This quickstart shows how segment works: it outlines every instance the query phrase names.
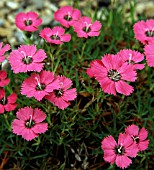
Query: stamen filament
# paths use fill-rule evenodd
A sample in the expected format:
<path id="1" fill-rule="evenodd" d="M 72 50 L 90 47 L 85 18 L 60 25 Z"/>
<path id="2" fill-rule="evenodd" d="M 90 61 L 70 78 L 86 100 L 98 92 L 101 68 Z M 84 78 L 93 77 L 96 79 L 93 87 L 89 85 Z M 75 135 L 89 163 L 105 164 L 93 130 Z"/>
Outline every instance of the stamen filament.
<path id="1" fill-rule="evenodd" d="M 88 24 L 87 22 L 83 22 L 86 24 L 85 31 L 88 32 L 89 28 L 92 24 Z"/>
<path id="2" fill-rule="evenodd" d="M 129 54 L 129 61 L 127 62 L 131 63 L 132 58 L 132 54 Z"/>
<path id="3" fill-rule="evenodd" d="M 35 79 L 37 82 L 38 86 L 40 89 L 41 90 L 42 90 L 41 85 L 37 77 L 35 77 Z"/>

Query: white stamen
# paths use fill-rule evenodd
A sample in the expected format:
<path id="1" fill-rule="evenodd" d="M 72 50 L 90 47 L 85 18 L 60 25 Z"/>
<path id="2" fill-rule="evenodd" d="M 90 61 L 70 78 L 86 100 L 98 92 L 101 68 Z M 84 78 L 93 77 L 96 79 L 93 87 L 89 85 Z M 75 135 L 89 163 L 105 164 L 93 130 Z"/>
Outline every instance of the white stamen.
<path id="1" fill-rule="evenodd" d="M 28 58 L 32 58 L 32 56 L 26 56 L 25 52 L 23 51 L 20 52 L 24 55 L 24 59 L 27 64 L 29 63 L 29 62 Z"/>
<path id="2" fill-rule="evenodd" d="M 132 59 L 132 54 L 129 54 L 129 61 L 127 62 L 131 63 Z"/>
<path id="3" fill-rule="evenodd" d="M 55 35 L 57 38 L 58 36 L 58 30 Z"/>
<path id="4" fill-rule="evenodd" d="M 24 51 L 21 51 L 21 52 L 24 56 L 25 59 L 26 57 L 26 55 Z"/>
<path id="5" fill-rule="evenodd" d="M 123 146 L 121 144 L 119 149 L 118 147 L 118 153 L 119 153 L 123 152 L 121 150 Z"/>
<path id="6" fill-rule="evenodd" d="M 41 90 L 41 85 L 37 77 L 35 77 L 35 81 L 36 80 L 39 87 Z"/>
<path id="7" fill-rule="evenodd" d="M 88 24 L 87 22 L 83 22 L 86 24 L 86 31 L 88 31 L 89 27 L 93 24 Z"/>
<path id="8" fill-rule="evenodd" d="M 26 124 L 28 127 L 31 127 L 32 119 L 32 115 L 30 115 L 30 119 L 28 123 L 27 121 Z"/>
<path id="9" fill-rule="evenodd" d="M 69 20 L 71 17 L 70 12 L 68 12 L 68 16 L 67 16 Z"/>
<path id="10" fill-rule="evenodd" d="M 131 136 L 135 142 L 135 140 L 140 138 L 137 136 L 138 137 Z"/>
<path id="11" fill-rule="evenodd" d="M 5 104 L 6 99 L 5 95 L 2 100 L 2 103 Z"/>

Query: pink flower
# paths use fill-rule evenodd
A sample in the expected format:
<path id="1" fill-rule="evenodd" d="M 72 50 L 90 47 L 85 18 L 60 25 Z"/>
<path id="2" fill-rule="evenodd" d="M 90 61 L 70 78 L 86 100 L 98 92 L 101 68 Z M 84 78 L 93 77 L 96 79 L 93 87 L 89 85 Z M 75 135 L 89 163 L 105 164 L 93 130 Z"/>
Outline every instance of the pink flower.
<path id="1" fill-rule="evenodd" d="M 52 29 L 48 28 L 44 28 L 42 31 L 41 29 L 40 36 L 46 40 L 47 42 L 55 44 L 63 44 L 63 42 L 69 42 L 71 39 L 71 35 L 69 34 L 64 34 L 65 31 L 64 28 L 57 26 L 56 26 Z"/>
<path id="2" fill-rule="evenodd" d="M 150 67 L 154 67 L 154 42 L 152 43 L 151 43 L 145 46 L 144 49 L 144 53 L 146 56 L 147 63 Z"/>
<path id="3" fill-rule="evenodd" d="M 144 128 L 145 127 L 141 128 L 140 132 L 138 127 L 139 126 L 137 126 L 133 124 L 131 125 L 130 125 L 126 128 L 125 129 L 125 133 L 131 136 L 132 138 L 136 143 L 138 147 L 139 151 L 143 151 L 147 149 L 148 148 L 149 140 L 146 140 L 147 136 L 148 138 L 148 133 L 146 129 Z"/>
<path id="4" fill-rule="evenodd" d="M 91 76 L 94 76 L 96 79 L 100 84 L 104 92 L 110 94 L 116 95 L 116 91 L 127 96 L 131 94 L 133 91 L 134 90 L 133 87 L 126 83 L 125 81 L 130 81 L 132 82 L 136 80 L 136 72 L 133 68 L 132 66 L 125 62 L 125 64 L 122 60 L 118 55 L 114 55 L 108 54 L 106 56 L 105 54 L 101 61 L 96 60 L 92 61 L 91 68 L 87 73 Z"/>
<path id="5" fill-rule="evenodd" d="M 144 60 L 144 55 L 139 52 L 134 50 L 135 51 L 128 49 L 123 49 L 125 50 L 121 50 L 116 54 L 119 55 L 121 57 L 124 62 L 129 62 L 127 63 L 133 65 L 133 67 L 136 71 L 136 69 L 142 70 L 144 68 L 144 64 L 137 64 L 140 62 L 143 60 Z"/>
<path id="6" fill-rule="evenodd" d="M 132 162 L 132 160 L 128 157 L 131 157 L 132 158 L 137 156 L 138 150 L 137 144 L 135 143 L 129 135 L 120 133 L 119 136 L 118 141 L 118 145 L 115 140 L 111 135 L 103 139 L 103 141 L 101 143 L 101 147 L 104 152 L 104 160 L 112 164 L 115 162 L 117 166 L 123 169 L 128 167 Z"/>
<path id="7" fill-rule="evenodd" d="M 74 21 L 76 21 L 80 18 L 81 14 L 79 10 L 77 9 L 75 9 L 71 6 L 63 6 L 54 13 L 54 17 L 56 21 L 60 22 L 60 24 L 67 28 L 70 28 L 68 27 L 73 26 Z"/>
<path id="8" fill-rule="evenodd" d="M 11 45 L 7 44 L 2 48 L 3 43 L 1 41 L 0 46 L 0 62 L 3 62 L 5 58 L 5 57 L 4 55 L 6 51 L 10 50 L 10 46 Z"/>
<path id="9" fill-rule="evenodd" d="M 89 76 L 91 78 L 93 78 L 95 74 L 95 71 L 93 71 L 93 68 L 95 68 L 95 63 L 97 68 L 97 64 L 103 65 L 101 60 L 96 59 L 98 60 L 93 60 L 90 64 L 90 68 L 88 68 L 86 72 Z"/>
<path id="10" fill-rule="evenodd" d="M 46 116 L 44 112 L 37 108 L 33 109 L 30 107 L 23 107 L 25 108 L 21 108 L 16 114 L 16 115 L 18 119 L 14 119 L 13 123 L 12 121 L 12 125 L 13 133 L 14 133 L 21 136 L 28 141 L 29 141 L 37 137 L 41 133 L 46 133 L 44 132 L 48 130 L 48 124 L 46 123 L 41 123 L 44 119 L 45 121 Z"/>
<path id="11" fill-rule="evenodd" d="M 70 101 L 75 99 L 77 95 L 76 90 L 75 88 L 71 89 L 69 89 L 72 85 L 72 81 L 70 79 L 63 76 L 57 76 L 56 79 L 59 80 L 59 89 L 55 90 L 48 95 L 44 97 L 47 99 L 52 103 L 57 106 L 61 109 L 63 110 L 70 105 L 70 104 L 69 100 Z"/>
<path id="12" fill-rule="evenodd" d="M 143 21 L 143 20 L 138 22 L 134 24 L 134 28 L 135 38 L 144 44 L 148 44 L 150 42 L 154 41 L 154 19 L 148 19 L 150 20 Z"/>
<path id="13" fill-rule="evenodd" d="M 19 49 L 18 47 L 18 50 L 13 50 L 10 54 L 9 61 L 11 65 L 13 72 L 16 73 L 31 71 L 35 71 L 40 72 L 43 68 L 44 63 L 40 63 L 47 57 L 45 52 L 43 51 L 45 50 L 40 49 L 37 51 L 35 50 L 37 50 L 35 45 L 21 45 Z"/>
<path id="14" fill-rule="evenodd" d="M 22 12 L 18 13 L 15 18 L 15 23 L 18 28 L 23 31 L 33 32 L 35 31 L 39 29 L 37 27 L 41 25 L 42 21 L 42 19 L 40 18 L 38 18 L 38 14 L 32 11 L 26 13 Z"/>
<path id="15" fill-rule="evenodd" d="M 11 79 L 7 78 L 7 72 L 3 70 L 0 70 L 0 87 L 3 87 L 9 84 L 10 80 Z"/>
<path id="16" fill-rule="evenodd" d="M 17 98 L 17 97 L 16 93 L 13 93 L 7 97 L 6 98 L 5 90 L 2 88 L 0 88 L 0 114 L 4 113 L 5 109 L 7 112 L 14 110 L 17 106 L 16 102 Z"/>
<path id="17" fill-rule="evenodd" d="M 54 79 L 54 74 L 52 72 L 48 71 L 43 71 L 39 74 L 33 73 L 29 78 L 25 79 L 22 85 L 21 90 L 21 94 L 24 95 L 25 95 L 30 98 L 33 97 L 39 101 L 43 99 L 42 98 L 46 95 L 50 95 L 48 94 L 54 90 L 59 89 L 59 81 Z"/>
<path id="18" fill-rule="evenodd" d="M 95 36 L 99 36 L 101 27 L 102 27 L 100 22 L 98 21 L 96 21 L 92 24 L 91 18 L 84 16 L 82 17 L 81 17 L 79 21 L 74 22 L 73 27 L 74 25 L 74 30 L 77 34 L 79 38 L 80 37 L 88 38 L 88 36 L 90 37 Z"/>

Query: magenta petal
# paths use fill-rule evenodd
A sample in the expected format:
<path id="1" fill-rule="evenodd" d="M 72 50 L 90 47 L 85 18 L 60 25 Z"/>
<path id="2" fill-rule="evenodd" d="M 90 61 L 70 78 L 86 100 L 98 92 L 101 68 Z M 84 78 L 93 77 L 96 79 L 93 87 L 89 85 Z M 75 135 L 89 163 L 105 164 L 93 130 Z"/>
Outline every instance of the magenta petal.
<path id="1" fill-rule="evenodd" d="M 121 144 L 125 147 L 129 147 L 130 145 L 134 143 L 131 137 L 130 136 L 130 135 L 124 133 L 120 133 L 118 139 L 118 145 L 122 145 Z"/>
<path id="2" fill-rule="evenodd" d="M 51 92 L 51 94 L 50 92 L 48 96 L 47 94 L 44 98 L 48 100 L 52 103 L 54 104 L 55 100 L 56 100 L 56 96 L 55 96 L 54 92 Z"/>
<path id="3" fill-rule="evenodd" d="M 60 39 L 61 37 L 61 41 L 65 42 L 69 42 L 71 39 L 71 35 L 69 34 L 63 34 L 65 35 L 61 35 Z"/>
<path id="4" fill-rule="evenodd" d="M 101 86 L 101 87 L 105 93 L 116 95 L 115 82 L 111 81 L 108 77 L 105 78 L 101 80 L 98 80 Z M 96 78 L 97 80 L 97 77 Z"/>
<path id="5" fill-rule="evenodd" d="M 0 62 L 3 62 L 5 60 L 5 56 L 1 56 L 0 54 Z"/>
<path id="6" fill-rule="evenodd" d="M 138 136 L 139 129 L 138 126 L 137 126 L 133 124 L 131 125 L 130 125 L 126 128 L 125 129 L 125 133 L 130 135 L 131 136 Z"/>
<path id="7" fill-rule="evenodd" d="M 105 150 L 109 149 L 114 150 L 114 149 L 117 145 L 117 144 L 114 138 L 110 135 L 110 136 L 107 137 L 103 139 L 103 141 L 101 143 L 101 147 L 104 151 Z"/>
<path id="8" fill-rule="evenodd" d="M 29 120 L 31 114 L 32 116 L 33 114 L 33 109 L 30 107 L 27 107 L 19 109 L 17 113 L 16 114 L 17 118 L 21 120 L 25 121 Z"/>
<path id="9" fill-rule="evenodd" d="M 4 88 L 0 88 L 0 100 L 5 97 L 5 92 Z"/>
<path id="10" fill-rule="evenodd" d="M 127 156 L 132 157 L 136 157 L 138 152 L 139 152 L 138 145 L 137 146 L 136 142 L 131 143 L 130 141 L 130 145 L 128 142 L 129 146 L 127 148 L 125 145 L 125 152 Z M 126 140 L 127 140 L 127 139 L 126 138 Z"/>
<path id="11" fill-rule="evenodd" d="M 28 18 L 32 18 L 30 19 L 34 20 L 38 18 L 38 14 L 32 11 L 26 13 L 27 17 Z"/>
<path id="12" fill-rule="evenodd" d="M 46 115 L 44 112 L 37 108 L 34 109 L 33 120 L 37 123 L 39 123 L 43 121 L 44 119 L 45 121 Z"/>
<path id="13" fill-rule="evenodd" d="M 141 141 L 145 140 L 148 136 L 148 134 L 147 130 L 143 127 L 143 129 L 142 127 L 139 133 L 139 137 L 140 141 Z"/>
<path id="14" fill-rule="evenodd" d="M 33 59 L 35 62 L 41 62 L 47 57 L 45 52 L 43 51 L 45 50 L 40 49 L 34 54 Z"/>
<path id="15" fill-rule="evenodd" d="M 15 103 L 17 99 L 17 94 L 15 93 L 13 93 L 9 96 L 8 96 L 7 100 L 8 98 L 8 103 Z"/>
<path id="16" fill-rule="evenodd" d="M 46 123 L 38 123 L 40 124 L 36 124 L 32 129 L 35 134 L 39 133 L 43 133 L 47 131 L 48 129 L 48 124 Z"/>
<path id="17" fill-rule="evenodd" d="M 10 111 L 14 110 L 17 106 L 17 104 L 16 103 L 12 104 L 9 103 L 4 106 L 6 111 Z"/>
<path id="18" fill-rule="evenodd" d="M 126 156 L 122 155 L 117 155 L 116 160 L 116 165 L 121 168 L 123 169 L 128 167 L 132 162 L 133 161 Z"/>
<path id="19" fill-rule="evenodd" d="M 13 119 L 15 120 L 12 122 L 12 127 L 13 133 L 17 134 L 18 135 L 22 135 L 23 128 L 24 130 L 25 128 L 25 121 L 20 120 L 16 119 Z"/>
<path id="20" fill-rule="evenodd" d="M 115 85 L 117 92 L 118 92 L 127 96 L 131 94 L 134 90 L 134 88 L 125 82 L 121 80 L 117 82 L 116 81 Z"/>
<path id="21" fill-rule="evenodd" d="M 62 96 L 63 100 L 68 101 L 74 100 L 75 99 L 77 95 L 76 90 L 76 88 L 72 88 L 74 89 L 66 90 Z"/>
<path id="22" fill-rule="evenodd" d="M 80 18 L 81 14 L 80 10 L 76 9 L 74 9 L 72 15 L 72 16 L 74 20 L 78 20 Z"/>
<path id="23" fill-rule="evenodd" d="M 4 113 L 4 107 L 1 103 L 0 106 L 0 114 Z"/>
<path id="24" fill-rule="evenodd" d="M 40 77 L 41 83 L 48 84 L 50 84 L 54 79 L 54 73 L 53 73 L 49 71 L 44 70 L 40 73 Z"/>
<path id="25" fill-rule="evenodd" d="M 58 98 L 56 98 L 56 100 L 54 102 L 55 105 L 59 107 L 59 108 L 63 110 L 67 107 L 69 106 L 70 102 L 64 100 L 60 97 Z"/>
<path id="26" fill-rule="evenodd" d="M 143 151 L 147 149 L 149 144 L 149 140 L 144 140 L 146 141 L 140 141 L 138 145 L 139 151 Z"/>
<path id="27" fill-rule="evenodd" d="M 3 87 L 9 84 L 10 80 L 11 79 L 6 79 L 1 81 L 0 82 L 0 87 Z"/>
<path id="28" fill-rule="evenodd" d="M 100 22 L 99 21 L 95 21 L 92 25 L 91 28 L 92 33 L 93 32 L 98 31 L 100 30 L 102 26 Z"/>
<path id="29" fill-rule="evenodd" d="M 48 95 L 48 92 L 44 91 L 35 91 L 35 93 L 33 95 L 36 100 L 41 101 L 45 95 Z M 28 96 L 27 95 L 27 97 L 28 97 Z"/>
<path id="30" fill-rule="evenodd" d="M 93 36 L 99 36 L 100 32 L 92 32 L 92 31 L 88 33 L 88 36 L 92 37 Z"/>
<path id="31" fill-rule="evenodd" d="M 104 159 L 105 161 L 110 163 L 113 164 L 114 163 L 116 159 L 116 155 L 114 151 L 115 150 L 104 150 Z"/>
<path id="32" fill-rule="evenodd" d="M 22 133 L 22 137 L 28 141 L 30 141 L 35 138 L 38 137 L 38 134 L 33 132 L 31 128 L 30 129 L 26 128 L 24 129 L 23 129 Z"/>
<path id="33" fill-rule="evenodd" d="M 0 70 L 0 79 L 5 79 L 7 76 L 7 72 L 6 71 Z"/>

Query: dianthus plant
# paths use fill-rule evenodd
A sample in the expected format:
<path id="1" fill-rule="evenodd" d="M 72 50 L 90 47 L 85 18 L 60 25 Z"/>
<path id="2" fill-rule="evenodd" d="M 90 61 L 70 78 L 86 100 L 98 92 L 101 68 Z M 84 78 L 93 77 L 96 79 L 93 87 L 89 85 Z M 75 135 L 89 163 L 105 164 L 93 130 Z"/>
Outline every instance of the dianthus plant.
<path id="1" fill-rule="evenodd" d="M 76 121 L 76 116 L 85 117 L 86 121 L 85 126 L 89 126 L 90 123 L 94 124 L 99 118 L 93 117 L 98 113 L 103 115 L 103 113 L 99 112 L 97 108 L 102 107 L 102 102 L 107 99 L 107 105 L 113 105 L 108 102 L 111 98 L 116 99 L 120 99 L 118 103 L 114 104 L 114 108 L 118 107 L 120 111 L 120 104 L 123 103 L 123 99 L 133 95 L 138 89 L 136 80 L 139 78 L 138 73 L 146 66 L 145 60 L 149 67 L 154 67 L 154 20 L 140 21 L 134 25 L 135 38 L 145 45 L 143 53 L 139 51 L 131 49 L 120 49 L 115 53 L 104 53 L 102 50 L 102 55 L 91 56 L 91 54 L 95 55 L 93 46 L 95 41 L 100 41 L 99 36 L 106 33 L 102 32 L 103 23 L 95 18 L 83 15 L 79 9 L 69 6 L 63 6 L 54 13 L 54 26 L 51 24 L 46 26 L 42 25 L 43 20 L 39 14 L 33 11 L 24 12 L 20 12 L 16 15 L 14 23 L 19 30 L 23 32 L 23 43 L 15 47 L 9 43 L 0 42 L 0 66 L 2 70 L 0 70 L 0 116 L 9 117 L 11 114 L 11 127 L 13 134 L 13 140 L 17 139 L 29 141 L 34 140 L 39 142 L 47 140 L 51 143 L 56 140 L 51 141 L 49 137 L 43 137 L 47 134 L 51 134 L 53 126 L 57 123 L 63 123 L 61 133 L 56 129 L 57 138 L 59 138 L 58 145 L 62 144 L 62 140 L 64 136 L 70 135 L 75 142 L 75 137 L 68 130 L 83 131 L 83 127 L 76 126 L 74 122 L 68 127 L 69 122 Z M 134 124 L 126 126 L 124 134 L 120 131 L 117 142 L 112 134 L 108 134 L 99 144 L 98 148 L 103 149 L 104 156 L 102 160 L 111 164 L 115 164 L 122 169 L 127 168 L 133 162 L 132 159 L 138 156 L 138 152 L 146 151 L 150 142 L 148 138 L 148 132 L 143 126 L 139 131 L 139 127 Z M 88 108 L 94 101 L 98 101 L 102 98 L 101 102 L 96 104 L 97 106 L 93 108 L 97 111 L 90 117 L 86 118 L 86 114 L 93 111 Z M 3 63 L 5 62 L 9 63 L 10 69 L 4 70 Z M 70 114 L 68 122 L 62 119 L 66 117 L 66 114 Z M 81 96 L 88 97 L 87 101 L 82 101 Z M 104 126 L 103 120 L 99 127 Z M 87 130 L 86 133 L 91 133 L 91 130 Z M 89 90 L 88 84 L 93 91 Z M 69 142 L 66 146 L 70 147 Z M 146 60 L 143 59 L 146 54 Z M 92 101 L 88 102 L 91 97 Z M 91 42 L 91 46 L 87 43 Z M 83 102 L 85 107 L 81 104 Z M 86 47 L 88 50 L 85 52 Z"/>

